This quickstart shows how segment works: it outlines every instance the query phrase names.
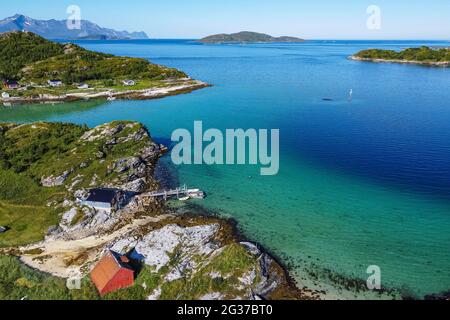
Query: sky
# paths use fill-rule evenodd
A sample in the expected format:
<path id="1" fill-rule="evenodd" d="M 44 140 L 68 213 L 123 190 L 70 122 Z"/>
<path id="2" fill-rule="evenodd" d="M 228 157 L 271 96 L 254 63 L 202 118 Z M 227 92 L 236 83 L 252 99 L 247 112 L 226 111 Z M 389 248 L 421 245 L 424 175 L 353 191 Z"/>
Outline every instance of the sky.
<path id="1" fill-rule="evenodd" d="M 450 0 L 224 0 L 129 0 L 125 1 L 111 0 L 16 0 L 0 2 L 0 20 L 18 13 L 37 19 L 68 19 L 67 8 L 71 5 L 80 6 L 82 19 L 89 20 L 102 26 L 118 30 L 137 31 L 144 31 L 152 38 L 178 38 L 195 39 L 218 33 L 229 33 L 241 31 L 251 31 L 267 33 L 276 36 L 286 35 L 301 37 L 307 39 L 383 39 L 450 40 Z M 373 17 L 374 11 L 366 12 L 370 5 L 378 6 L 380 14 Z M 367 25 L 369 18 L 372 23 L 370 29 Z"/>

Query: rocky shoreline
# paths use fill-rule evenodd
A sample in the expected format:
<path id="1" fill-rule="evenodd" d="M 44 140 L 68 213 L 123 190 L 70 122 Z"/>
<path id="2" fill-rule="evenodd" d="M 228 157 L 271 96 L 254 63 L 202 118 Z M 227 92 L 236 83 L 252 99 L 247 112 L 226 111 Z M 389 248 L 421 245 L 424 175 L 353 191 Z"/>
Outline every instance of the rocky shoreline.
<path id="1" fill-rule="evenodd" d="M 91 92 L 69 93 L 59 96 L 43 94 L 35 97 L 12 97 L 4 98 L 0 95 L 0 102 L 5 103 L 17 104 L 36 103 L 47 103 L 70 102 L 93 99 L 105 99 L 110 98 L 114 99 L 145 100 L 157 99 L 175 95 L 190 93 L 194 91 L 209 87 L 212 85 L 198 80 L 186 79 L 184 83 L 179 81 L 175 84 L 164 87 L 136 90 L 118 91 L 112 90 L 108 90 L 97 92 Z"/>
<path id="2" fill-rule="evenodd" d="M 141 192 L 159 189 L 161 182 L 155 179 L 156 166 L 165 152 L 165 148 L 152 140 L 146 128 L 137 122 L 117 121 L 91 129 L 85 128 L 79 135 L 76 142 L 67 149 L 71 158 L 77 158 L 69 166 L 53 161 L 42 164 L 47 174 L 40 175 L 40 185 L 47 190 L 55 189 L 60 195 L 64 193 L 64 198 L 47 202 L 46 206 L 57 208 L 60 212 L 58 225 L 50 227 L 42 241 L 0 249 L 0 253 L 17 257 L 37 274 L 46 274 L 53 279 L 82 278 L 86 287 L 82 291 L 90 294 L 89 298 L 97 299 L 95 288 L 90 287 L 89 272 L 110 249 L 126 256 L 136 251 L 143 260 L 143 268 L 137 277 L 135 286 L 128 290 L 121 290 L 117 295 L 105 298 L 166 300 L 181 299 L 189 300 L 272 299 L 276 300 L 343 299 L 417 299 L 388 288 L 381 291 L 368 293 L 364 281 L 337 274 L 330 270 L 322 270 L 319 265 L 302 265 L 303 275 L 319 283 L 330 284 L 319 288 L 302 277 L 294 279 L 289 272 L 293 268 L 288 258 L 280 259 L 269 250 L 255 243 L 239 231 L 238 224 L 234 219 L 224 219 L 194 203 L 185 203 L 181 206 L 139 196 Z M 127 204 L 118 210 L 107 212 L 80 204 L 76 199 L 81 196 L 89 189 L 100 187 L 118 188 L 138 194 Z M 3 125 L 4 130 L 26 139 L 23 133 L 33 131 L 31 137 L 35 137 L 38 131 L 48 131 L 59 124 L 43 123 L 19 125 L 9 124 Z M 448 299 L 448 293 L 427 296 L 425 299 Z M 79 129 L 70 125 L 73 131 Z"/>
<path id="3" fill-rule="evenodd" d="M 409 64 L 435 67 L 450 67 L 450 62 L 434 62 L 412 61 L 403 60 L 389 59 L 383 59 L 367 58 L 363 58 L 356 56 L 351 56 L 350 55 L 349 60 L 364 62 L 383 63 Z"/>
<path id="4" fill-rule="evenodd" d="M 191 300 L 222 300 L 239 299 L 248 300 L 271 299 L 319 299 L 319 294 L 296 288 L 286 269 L 265 250 L 244 238 L 238 232 L 234 223 L 193 210 L 187 213 L 176 212 L 158 200 L 142 197 L 138 194 L 125 206 L 116 211 L 108 212 L 88 207 L 76 201 L 88 188 L 102 187 L 117 188 L 139 192 L 157 189 L 159 184 L 153 176 L 159 158 L 164 154 L 164 148 L 152 141 L 147 130 L 137 123 L 121 121 L 103 125 L 87 131 L 78 139 L 77 148 L 72 149 L 72 157 L 77 157 L 77 151 L 89 156 L 87 160 L 79 159 L 80 165 L 69 168 L 57 167 L 64 172 L 41 177 L 42 188 L 64 188 L 68 193 L 62 203 L 47 203 L 51 206 L 60 207 L 62 212 L 59 224 L 50 228 L 44 240 L 37 243 L 1 250 L 7 254 L 13 254 L 29 267 L 54 277 L 66 279 L 76 277 L 88 279 L 89 273 L 102 256 L 110 250 L 126 255 L 136 252 L 142 259 L 143 265 L 134 287 L 117 293 L 124 299 L 135 299 L 134 291 L 139 291 L 139 299 L 160 300 L 182 299 Z M 125 157 L 110 159 L 117 149 L 121 150 L 128 145 L 140 146 Z M 14 126 L 12 130 L 47 129 L 50 124 Z M 106 177 L 101 176 L 98 170 L 88 171 L 89 167 L 106 166 Z M 85 154 L 83 149 L 92 150 Z M 84 172 L 92 172 L 89 177 Z M 153 279 L 150 284 L 148 278 Z"/>

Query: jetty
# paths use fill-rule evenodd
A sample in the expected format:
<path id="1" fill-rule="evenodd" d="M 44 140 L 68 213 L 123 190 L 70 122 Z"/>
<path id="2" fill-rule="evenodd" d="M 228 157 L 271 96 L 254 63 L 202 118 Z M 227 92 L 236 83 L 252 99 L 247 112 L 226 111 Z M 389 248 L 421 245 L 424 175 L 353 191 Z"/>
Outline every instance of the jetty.
<path id="1" fill-rule="evenodd" d="M 173 198 L 177 198 L 179 200 L 198 199 L 202 199 L 206 197 L 205 193 L 199 189 L 190 189 L 185 185 L 179 188 L 168 190 L 160 190 L 141 194 L 140 197 L 158 198 L 166 200 Z"/>

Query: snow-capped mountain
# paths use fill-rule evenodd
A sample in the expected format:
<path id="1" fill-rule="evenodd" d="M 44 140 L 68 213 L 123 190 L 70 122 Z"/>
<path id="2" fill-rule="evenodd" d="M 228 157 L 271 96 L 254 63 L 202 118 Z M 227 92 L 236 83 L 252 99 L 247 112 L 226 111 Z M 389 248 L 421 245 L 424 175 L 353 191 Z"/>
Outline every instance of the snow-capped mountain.
<path id="1" fill-rule="evenodd" d="M 79 29 L 72 30 L 67 27 L 67 20 L 37 20 L 18 14 L 0 21 L 0 33 L 15 31 L 29 31 L 48 39 L 64 39 L 62 40 L 93 39 L 120 40 L 125 39 L 148 39 L 146 32 L 136 32 L 118 31 L 111 29 L 103 28 L 87 20 L 81 20 L 81 28 Z"/>

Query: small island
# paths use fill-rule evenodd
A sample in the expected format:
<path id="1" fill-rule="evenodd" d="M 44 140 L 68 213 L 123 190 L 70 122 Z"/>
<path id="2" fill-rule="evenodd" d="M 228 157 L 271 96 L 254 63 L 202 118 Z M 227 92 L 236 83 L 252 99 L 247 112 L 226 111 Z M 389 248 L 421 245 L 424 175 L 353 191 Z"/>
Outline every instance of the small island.
<path id="1" fill-rule="evenodd" d="M 70 43 L 65 44 L 52 42 L 30 32 L 23 32 L 19 31 L 0 34 L 0 79 L 3 86 L 3 90 L 0 96 L 0 101 L 7 102 L 17 102 L 70 101 L 93 98 L 124 99 L 151 99 L 188 92 L 209 86 L 205 83 L 191 78 L 183 72 L 176 69 L 150 63 L 146 59 L 116 56 L 87 50 L 77 45 Z"/>
<path id="2" fill-rule="evenodd" d="M 409 48 L 399 52 L 391 50 L 372 49 L 360 51 L 360 52 L 350 57 L 351 60 L 360 61 L 375 62 L 398 63 L 413 64 L 429 66 L 444 67 L 450 67 L 450 48 L 432 48 L 425 46 L 418 48 Z"/>
<path id="3" fill-rule="evenodd" d="M 207 44 L 221 44 L 244 43 L 298 43 L 306 41 L 299 38 L 285 36 L 279 37 L 274 37 L 270 35 L 254 32 L 244 31 L 239 33 L 227 34 L 222 34 L 212 35 L 199 40 L 199 42 Z"/>

